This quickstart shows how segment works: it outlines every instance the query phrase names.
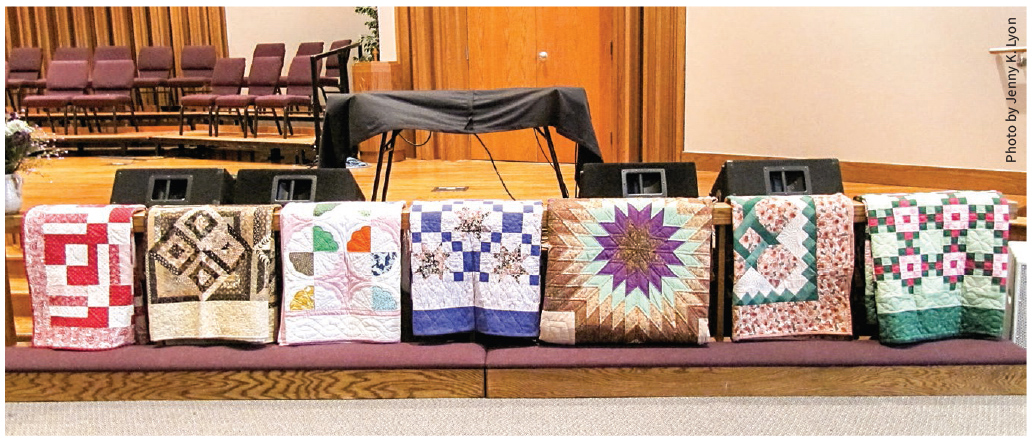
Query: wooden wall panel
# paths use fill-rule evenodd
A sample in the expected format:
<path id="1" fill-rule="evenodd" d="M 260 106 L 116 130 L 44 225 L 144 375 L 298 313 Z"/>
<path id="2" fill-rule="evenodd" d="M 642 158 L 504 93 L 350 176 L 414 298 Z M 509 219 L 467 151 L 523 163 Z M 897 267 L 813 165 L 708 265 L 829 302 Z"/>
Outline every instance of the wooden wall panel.
<path id="1" fill-rule="evenodd" d="M 39 47 L 43 55 L 45 76 L 46 65 L 52 58 L 57 47 L 87 47 L 93 49 L 99 46 L 120 45 L 129 46 L 135 56 L 143 46 L 156 45 L 170 45 L 178 55 L 184 45 L 210 44 L 216 47 L 217 56 L 225 58 L 227 51 L 224 8 L 219 7 L 6 7 L 5 21 L 6 27 L 5 48 L 7 52 L 18 47 Z"/>
<path id="2" fill-rule="evenodd" d="M 648 7 L 643 10 L 643 37 L 642 100 L 643 104 L 642 119 L 642 160 L 648 162 L 677 162 L 684 145 L 685 91 L 685 23 L 686 11 L 684 7 Z"/>
<path id="3" fill-rule="evenodd" d="M 614 90 L 616 95 L 615 122 L 614 132 L 615 136 L 615 157 L 610 161 L 619 162 L 639 162 L 642 154 L 641 122 L 642 90 L 641 86 L 642 78 L 642 55 L 641 51 L 642 17 L 642 8 L 632 7 L 616 8 L 613 27 L 614 37 L 614 67 L 615 71 Z"/>

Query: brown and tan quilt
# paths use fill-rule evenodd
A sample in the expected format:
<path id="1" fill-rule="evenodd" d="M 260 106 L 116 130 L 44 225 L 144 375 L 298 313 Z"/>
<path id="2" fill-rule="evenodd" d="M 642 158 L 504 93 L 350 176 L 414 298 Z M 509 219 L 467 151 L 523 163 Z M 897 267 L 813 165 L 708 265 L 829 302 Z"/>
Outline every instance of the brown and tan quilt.
<path id="1" fill-rule="evenodd" d="M 255 206 L 160 206 L 149 209 L 147 219 L 147 234 L 148 250 L 146 260 L 149 332 L 152 341 L 203 339 L 217 339 L 261 343 L 273 342 L 277 316 L 277 274 L 275 270 L 276 247 L 272 233 L 272 216 L 275 205 Z"/>

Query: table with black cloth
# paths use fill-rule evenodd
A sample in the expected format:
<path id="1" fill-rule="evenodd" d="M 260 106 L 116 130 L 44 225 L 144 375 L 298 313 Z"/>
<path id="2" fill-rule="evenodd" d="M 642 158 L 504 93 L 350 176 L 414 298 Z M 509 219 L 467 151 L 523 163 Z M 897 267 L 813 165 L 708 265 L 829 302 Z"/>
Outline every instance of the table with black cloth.
<path id="1" fill-rule="evenodd" d="M 552 126 L 559 134 L 577 143 L 575 182 L 579 184 L 580 174 L 584 163 L 598 163 L 603 161 L 590 116 L 587 97 L 584 89 L 575 87 L 551 87 L 547 88 L 518 88 L 487 90 L 405 91 L 381 91 L 350 94 L 329 94 L 327 100 L 327 109 L 319 144 L 319 167 L 344 168 L 347 157 L 357 157 L 359 143 L 378 134 L 382 135 L 373 195 L 371 199 L 375 200 L 385 152 L 388 156 L 382 200 L 386 197 L 387 187 L 395 138 L 403 130 L 412 129 L 461 134 L 489 133 L 533 128 L 546 138 L 563 197 L 569 196 L 561 174 L 548 127 Z"/>

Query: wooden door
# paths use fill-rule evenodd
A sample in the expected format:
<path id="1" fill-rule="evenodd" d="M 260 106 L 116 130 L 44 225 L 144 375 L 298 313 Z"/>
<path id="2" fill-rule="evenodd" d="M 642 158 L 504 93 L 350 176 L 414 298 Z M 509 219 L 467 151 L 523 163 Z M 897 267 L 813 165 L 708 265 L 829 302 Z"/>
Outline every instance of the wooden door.
<path id="1" fill-rule="evenodd" d="M 560 7 L 556 8 L 482 7 L 468 9 L 468 60 L 470 89 L 486 89 L 520 87 L 576 86 L 586 90 L 596 135 L 604 153 L 612 152 L 612 133 L 614 126 L 614 93 L 612 59 L 613 12 L 611 8 L 595 8 Z M 531 161 L 542 162 L 548 159 L 542 154 L 547 148 L 544 140 L 537 141 L 532 129 L 502 133 L 480 135 L 496 160 Z M 553 139 L 561 162 L 572 163 L 575 159 L 575 144 L 553 132 Z M 477 139 L 471 141 L 471 158 L 488 159 Z"/>

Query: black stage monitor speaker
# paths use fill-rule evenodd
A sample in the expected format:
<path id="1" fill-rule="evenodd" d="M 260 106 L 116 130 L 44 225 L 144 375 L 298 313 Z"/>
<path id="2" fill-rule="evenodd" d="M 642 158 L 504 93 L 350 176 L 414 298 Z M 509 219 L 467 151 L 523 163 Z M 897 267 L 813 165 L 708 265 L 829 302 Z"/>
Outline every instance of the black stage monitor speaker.
<path id="1" fill-rule="evenodd" d="M 695 164 L 691 162 L 684 163 L 591 163 L 585 164 L 578 194 L 578 198 L 616 198 L 639 197 L 697 197 L 698 193 Z"/>
<path id="2" fill-rule="evenodd" d="M 223 168 L 184 168 L 182 169 L 120 169 L 116 171 L 110 202 L 114 204 L 143 204 L 149 207 L 155 205 L 199 205 L 232 203 L 233 177 Z"/>
<path id="3" fill-rule="evenodd" d="M 727 161 L 722 167 L 710 193 L 720 201 L 731 195 L 792 195 L 831 194 L 843 192 L 843 186 L 838 159 L 788 159 L 786 160 L 751 160 Z"/>
<path id="4" fill-rule="evenodd" d="M 359 201 L 365 201 L 363 193 L 347 168 L 319 168 L 317 169 L 243 169 L 238 171 L 233 201 L 238 204 L 285 204 L 289 202 Z"/>

